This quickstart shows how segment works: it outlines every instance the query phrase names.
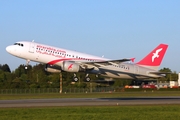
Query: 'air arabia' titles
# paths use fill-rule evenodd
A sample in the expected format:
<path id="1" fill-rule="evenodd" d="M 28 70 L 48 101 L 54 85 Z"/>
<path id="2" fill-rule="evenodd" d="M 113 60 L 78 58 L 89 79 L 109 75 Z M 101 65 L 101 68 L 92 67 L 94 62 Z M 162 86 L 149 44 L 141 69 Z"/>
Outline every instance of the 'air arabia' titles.
<path id="1" fill-rule="evenodd" d="M 49 55 L 62 58 L 63 56 L 65 59 L 66 55 L 66 51 L 65 51 L 58 49 L 57 49 L 50 47 L 39 45 L 36 46 L 36 51 L 37 53 Z"/>

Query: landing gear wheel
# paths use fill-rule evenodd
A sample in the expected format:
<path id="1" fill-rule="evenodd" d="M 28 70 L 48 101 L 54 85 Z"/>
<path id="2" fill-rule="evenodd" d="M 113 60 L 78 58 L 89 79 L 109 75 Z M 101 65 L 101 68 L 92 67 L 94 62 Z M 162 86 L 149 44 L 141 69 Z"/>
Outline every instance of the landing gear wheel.
<path id="1" fill-rule="evenodd" d="M 73 77 L 73 80 L 76 82 L 79 80 L 78 77 Z"/>
<path id="2" fill-rule="evenodd" d="M 90 77 L 85 77 L 85 81 L 88 82 L 92 81 L 91 80 Z"/>

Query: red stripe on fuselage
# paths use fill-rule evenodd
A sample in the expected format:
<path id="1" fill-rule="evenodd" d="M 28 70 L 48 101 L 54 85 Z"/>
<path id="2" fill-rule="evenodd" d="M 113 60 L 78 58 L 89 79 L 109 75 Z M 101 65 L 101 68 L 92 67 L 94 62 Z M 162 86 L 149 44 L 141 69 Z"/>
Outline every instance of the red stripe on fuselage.
<path id="1" fill-rule="evenodd" d="M 55 60 L 48 62 L 48 64 L 53 65 L 59 62 L 69 60 L 74 60 L 72 59 L 58 59 L 56 60 Z"/>

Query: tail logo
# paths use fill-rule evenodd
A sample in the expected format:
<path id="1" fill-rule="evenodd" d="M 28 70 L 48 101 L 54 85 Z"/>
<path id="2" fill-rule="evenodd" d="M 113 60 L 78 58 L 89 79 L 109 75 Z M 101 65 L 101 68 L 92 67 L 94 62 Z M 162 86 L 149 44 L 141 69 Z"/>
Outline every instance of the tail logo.
<path id="1" fill-rule="evenodd" d="M 155 53 L 153 53 L 152 60 L 153 63 L 154 61 L 154 59 L 159 57 L 159 52 L 162 51 L 162 48 L 158 49 L 157 49 Z"/>

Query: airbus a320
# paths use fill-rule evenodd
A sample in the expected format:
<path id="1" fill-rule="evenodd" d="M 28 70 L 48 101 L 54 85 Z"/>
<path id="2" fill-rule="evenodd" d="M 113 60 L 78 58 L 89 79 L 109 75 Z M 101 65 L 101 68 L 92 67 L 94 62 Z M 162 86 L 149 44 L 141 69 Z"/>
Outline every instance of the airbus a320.
<path id="1" fill-rule="evenodd" d="M 19 41 L 21 42 L 17 42 L 12 45 L 6 47 L 6 51 L 12 55 L 26 60 L 28 65 L 29 61 L 33 61 L 46 64 L 45 65 L 45 70 L 49 72 L 59 73 L 62 72 L 73 72 L 74 74 L 73 80 L 78 82 L 78 78 L 76 74 L 78 72 L 84 72 L 85 74 L 85 78 L 86 82 L 91 80 L 89 76 L 89 74 L 94 74 L 112 78 L 134 79 L 136 80 L 139 79 L 155 78 L 159 78 L 164 76 L 163 73 L 158 71 L 158 69 L 162 61 L 168 47 L 168 45 L 166 44 L 160 44 L 145 57 L 143 59 L 136 63 L 130 63 L 126 61 L 132 61 L 135 59 L 133 58 L 129 59 L 125 59 L 113 60 L 101 57 L 91 55 L 74 51 L 66 49 L 51 46 L 34 42 L 33 40 L 32 42 L 26 41 Z"/>

